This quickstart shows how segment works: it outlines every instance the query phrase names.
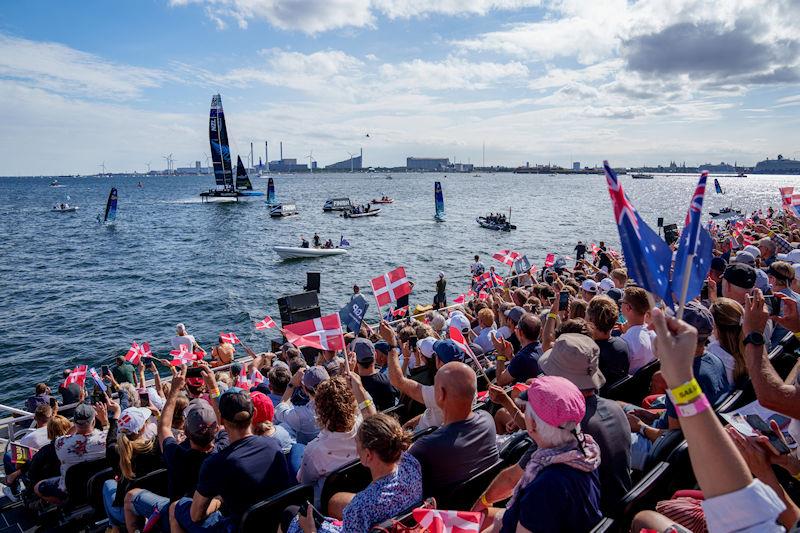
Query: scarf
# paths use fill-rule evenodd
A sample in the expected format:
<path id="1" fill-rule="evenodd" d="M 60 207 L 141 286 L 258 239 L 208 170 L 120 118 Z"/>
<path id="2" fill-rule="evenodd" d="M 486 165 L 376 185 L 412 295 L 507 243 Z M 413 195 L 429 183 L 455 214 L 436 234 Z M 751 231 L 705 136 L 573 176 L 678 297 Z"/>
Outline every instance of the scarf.
<path id="1" fill-rule="evenodd" d="M 522 477 L 515 487 L 513 494 L 507 506 L 508 509 L 513 506 L 519 495 L 536 477 L 545 467 L 554 464 L 565 464 L 577 470 L 585 472 L 591 472 L 598 468 L 601 460 L 599 447 L 590 434 L 583 434 L 583 452 L 579 451 L 577 441 L 570 443 L 559 448 L 540 448 L 535 451 L 527 464 Z"/>

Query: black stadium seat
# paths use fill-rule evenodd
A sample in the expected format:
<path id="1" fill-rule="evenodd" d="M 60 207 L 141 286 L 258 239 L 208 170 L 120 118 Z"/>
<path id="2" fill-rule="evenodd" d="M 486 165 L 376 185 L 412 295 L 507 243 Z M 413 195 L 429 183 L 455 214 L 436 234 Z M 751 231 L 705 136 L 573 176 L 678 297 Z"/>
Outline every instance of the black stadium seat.
<path id="1" fill-rule="evenodd" d="M 93 508 L 97 517 L 101 517 L 105 516 L 105 511 L 103 503 L 102 491 L 105 481 L 109 479 L 113 479 L 115 475 L 112 468 L 108 467 L 91 476 L 85 483 L 84 493 L 90 506 Z"/>
<path id="2" fill-rule="evenodd" d="M 609 518 L 603 518 L 589 533 L 609 533 L 615 530 L 615 523 L 613 519 Z"/>
<path id="3" fill-rule="evenodd" d="M 333 495 L 339 492 L 347 492 L 356 493 L 366 488 L 372 480 L 370 471 L 360 463 L 358 459 L 328 474 L 323 483 L 320 499 L 321 507 L 320 512 L 328 517 L 328 502 Z"/>
<path id="4" fill-rule="evenodd" d="M 660 462 L 652 469 L 627 493 L 619 503 L 618 510 L 615 514 L 621 530 L 627 531 L 634 516 L 637 512 L 647 509 L 654 509 L 657 502 L 663 499 L 669 498 L 668 488 L 672 472 L 671 465 L 665 462 Z"/>
<path id="5" fill-rule="evenodd" d="M 443 490 L 441 494 L 434 494 L 439 509 L 454 510 L 468 510 L 500 471 L 508 465 L 504 460 L 498 460 L 497 462 L 466 480 L 447 489 Z"/>
<path id="6" fill-rule="evenodd" d="M 239 528 L 240 533 L 274 533 L 278 530 L 283 513 L 286 508 L 293 505 L 300 505 L 307 501 L 313 503 L 314 495 L 314 484 L 304 484 L 292 487 L 267 499 L 252 505 L 243 516 Z"/>
<path id="7" fill-rule="evenodd" d="M 638 370 L 630 379 L 625 379 L 621 380 L 609 388 L 605 396 L 610 399 L 624 401 L 632 404 L 639 405 L 644 397 L 648 395 L 653 375 L 660 369 L 660 361 L 656 359 Z"/>
<path id="8" fill-rule="evenodd" d="M 131 488 L 137 488 L 147 490 L 153 493 L 166 496 L 168 491 L 168 476 L 167 469 L 163 468 L 151 472 L 133 481 Z"/>
<path id="9" fill-rule="evenodd" d="M 370 533 L 388 533 L 394 530 L 396 525 L 400 524 L 400 525 L 408 527 L 414 526 L 417 523 L 413 517 L 413 510 L 423 506 L 426 502 L 429 503 L 428 508 L 436 508 L 436 503 L 434 499 L 430 498 L 424 502 L 419 502 L 403 512 L 378 524 L 376 524 L 371 528 Z"/>
<path id="10" fill-rule="evenodd" d="M 108 462 L 104 456 L 103 458 L 76 464 L 68 468 L 65 475 L 65 481 L 66 491 L 69 497 L 66 508 L 74 508 L 88 503 L 87 481 L 97 474 L 108 469 Z M 112 475 L 104 478 L 103 481 L 114 476 Z M 102 491 L 102 481 L 99 486 Z"/>

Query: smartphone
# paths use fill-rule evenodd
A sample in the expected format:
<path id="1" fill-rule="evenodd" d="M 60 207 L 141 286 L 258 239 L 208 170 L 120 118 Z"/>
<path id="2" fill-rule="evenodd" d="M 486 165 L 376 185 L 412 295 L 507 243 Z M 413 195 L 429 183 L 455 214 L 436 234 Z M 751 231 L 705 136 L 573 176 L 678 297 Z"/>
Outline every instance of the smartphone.
<path id="1" fill-rule="evenodd" d="M 416 335 L 412 335 L 409 339 L 409 344 L 412 349 L 416 347 L 417 346 L 418 338 Z"/>
<path id="2" fill-rule="evenodd" d="M 147 391 L 145 389 L 144 391 L 140 390 L 139 393 L 140 403 L 141 407 L 149 407 L 150 403 L 150 399 Z"/>
<path id="3" fill-rule="evenodd" d="M 105 376 L 110 375 L 110 370 L 108 365 L 102 365 L 101 368 L 101 376 Z"/>
<path id="4" fill-rule="evenodd" d="M 57 399 L 53 397 L 52 396 L 49 400 L 49 404 L 51 408 L 55 409 L 57 406 Z"/>
<path id="5" fill-rule="evenodd" d="M 559 295 L 559 309 L 562 310 L 567 310 L 567 309 L 569 305 L 569 301 L 570 293 L 567 291 L 561 291 Z"/>
<path id="6" fill-rule="evenodd" d="M 769 439 L 769 446 L 775 454 L 782 455 L 790 453 L 790 449 L 788 447 L 783 441 L 780 435 L 773 431 L 769 424 L 759 416 L 754 414 L 750 414 L 745 417 L 748 424 L 753 428 Z"/>
<path id="7" fill-rule="evenodd" d="M 708 300 L 709 298 L 709 293 L 708 280 L 704 280 L 701 290 L 700 296 L 701 300 Z"/>
<path id="8" fill-rule="evenodd" d="M 307 501 L 300 505 L 299 511 L 299 515 L 306 516 L 307 514 L 309 506 L 312 510 L 312 516 L 318 531 L 322 526 L 325 521 L 325 517 L 310 503 Z"/>
<path id="9" fill-rule="evenodd" d="M 765 303 L 769 312 L 770 316 L 781 316 L 782 306 L 782 300 L 774 295 L 764 295 Z"/>

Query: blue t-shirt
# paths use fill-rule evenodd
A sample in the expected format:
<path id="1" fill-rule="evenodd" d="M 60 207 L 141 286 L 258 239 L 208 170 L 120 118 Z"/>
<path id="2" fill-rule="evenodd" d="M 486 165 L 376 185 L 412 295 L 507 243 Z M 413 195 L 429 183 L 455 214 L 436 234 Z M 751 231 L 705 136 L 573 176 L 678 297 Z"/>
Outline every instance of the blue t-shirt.
<path id="1" fill-rule="evenodd" d="M 599 508 L 600 492 L 597 471 L 583 472 L 564 464 L 553 464 L 542 469 L 532 482 L 520 492 L 513 506 L 506 509 L 503 518 L 501 533 L 514 533 L 518 524 L 537 533 L 549 533 L 590 531 L 603 518 Z"/>
<path id="2" fill-rule="evenodd" d="M 253 436 L 249 436 L 231 444 L 223 450 L 207 458 L 203 463 L 198 477 L 197 490 L 203 497 L 212 498 L 219 495 L 223 498 L 222 513 L 237 525 L 246 510 L 255 503 L 286 489 L 293 483 L 285 457 L 275 439 Z"/>
<path id="3" fill-rule="evenodd" d="M 696 357 L 693 362 L 693 369 L 694 375 L 710 404 L 714 406 L 721 397 L 729 392 L 730 388 L 727 378 L 725 368 L 721 360 L 716 355 L 706 352 L 703 355 Z M 665 396 L 666 415 L 674 418 L 678 418 L 673 404 L 668 395 Z M 662 419 L 657 427 L 667 428 L 666 419 L 662 417 Z"/>
<path id="4" fill-rule="evenodd" d="M 539 343 L 530 343 L 518 351 L 506 368 L 513 379 L 519 382 L 523 382 L 531 378 L 538 376 L 541 372 L 538 362 L 539 354 L 537 349 Z"/>

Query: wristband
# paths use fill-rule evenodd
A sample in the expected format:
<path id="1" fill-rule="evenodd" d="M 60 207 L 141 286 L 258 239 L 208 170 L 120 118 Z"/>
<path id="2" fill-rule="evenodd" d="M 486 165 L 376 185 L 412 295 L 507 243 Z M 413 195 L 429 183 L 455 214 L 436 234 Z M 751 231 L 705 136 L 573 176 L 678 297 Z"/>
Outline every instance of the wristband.
<path id="1" fill-rule="evenodd" d="M 703 393 L 698 383 L 694 377 L 691 380 L 668 391 L 670 397 L 675 405 L 680 405 L 689 404 L 696 400 Z"/>
<path id="2" fill-rule="evenodd" d="M 489 507 L 492 505 L 486 498 L 486 497 L 485 493 L 481 495 L 480 501 L 484 507 Z"/>
<path id="3" fill-rule="evenodd" d="M 556 319 L 557 318 L 557 314 L 553 312 L 549 312 L 547 315 L 547 319 L 548 318 Z"/>
<path id="4" fill-rule="evenodd" d="M 359 409 L 362 410 L 366 409 L 374 405 L 374 404 L 371 398 L 368 398 L 359 404 Z"/>
<path id="5" fill-rule="evenodd" d="M 213 389 L 210 391 L 209 392 L 210 397 L 213 399 L 215 399 L 221 396 L 221 394 L 218 388 L 217 389 Z"/>
<path id="6" fill-rule="evenodd" d="M 798 331 L 793 334 L 795 338 L 798 338 L 796 339 L 800 340 L 800 331 Z"/>
<path id="7" fill-rule="evenodd" d="M 494 358 L 498 361 L 504 362 L 507 361 L 507 357 L 499 355 Z"/>
<path id="8" fill-rule="evenodd" d="M 711 405 L 705 395 L 701 394 L 699 398 L 692 403 L 683 405 L 675 405 L 677 415 L 680 418 L 690 417 L 698 414 L 710 408 Z"/>

